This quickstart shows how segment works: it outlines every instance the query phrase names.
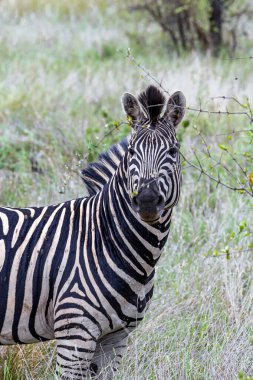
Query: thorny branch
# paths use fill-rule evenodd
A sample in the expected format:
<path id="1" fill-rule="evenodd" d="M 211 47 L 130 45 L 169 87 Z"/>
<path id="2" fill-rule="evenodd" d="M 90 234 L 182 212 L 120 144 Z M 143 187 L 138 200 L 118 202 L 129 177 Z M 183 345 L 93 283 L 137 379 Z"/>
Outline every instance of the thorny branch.
<path id="1" fill-rule="evenodd" d="M 232 160 L 238 168 L 240 173 L 245 179 L 245 183 L 242 183 L 240 179 L 235 176 L 231 169 L 228 168 L 222 161 L 222 154 L 219 160 L 218 160 L 212 155 L 211 150 L 204 137 L 199 130 L 198 134 L 205 148 L 205 153 L 208 158 L 216 164 L 209 169 L 211 170 L 218 166 L 226 171 L 228 174 L 239 186 L 232 186 L 220 178 L 220 173 L 218 172 L 216 177 L 212 174 L 210 174 L 209 170 L 204 167 L 198 154 L 196 150 L 197 149 L 193 150 L 193 154 L 197 162 L 197 164 L 188 158 L 181 152 L 180 153 L 184 161 L 190 166 L 187 167 L 192 167 L 201 173 L 200 174 L 199 178 L 204 175 L 213 181 L 217 184 L 217 186 L 221 185 L 231 190 L 236 191 L 241 193 L 245 193 L 251 197 L 253 197 L 253 183 L 251 175 L 248 175 L 246 171 L 242 166 L 235 155 L 234 155 L 227 149 L 224 150 L 225 152 Z"/>
<path id="2" fill-rule="evenodd" d="M 252 112 L 242 111 L 230 112 L 232 111 L 212 111 L 200 108 L 185 107 L 186 110 L 201 113 L 205 113 L 209 115 L 213 114 L 222 115 L 243 115 L 247 116 L 250 121 L 250 123 L 253 123 L 253 117 Z M 152 74 L 151 72 L 147 70 L 144 66 L 137 62 L 135 58 L 131 53 L 129 49 L 128 48 L 127 56 L 134 64 L 137 68 L 144 72 L 146 77 L 150 79 L 155 83 L 169 96 L 170 96 L 170 94 L 167 89 L 165 89 L 161 82 L 156 79 Z M 175 107 L 182 108 L 182 106 L 175 105 Z M 226 99 L 226 97 L 222 97 L 220 98 Z M 237 102 L 240 104 L 239 100 Z"/>

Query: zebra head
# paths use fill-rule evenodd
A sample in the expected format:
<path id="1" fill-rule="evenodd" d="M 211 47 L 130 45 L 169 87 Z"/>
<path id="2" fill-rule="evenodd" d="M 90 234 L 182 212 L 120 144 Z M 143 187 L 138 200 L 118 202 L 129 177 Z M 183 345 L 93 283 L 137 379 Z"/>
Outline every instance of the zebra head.
<path id="1" fill-rule="evenodd" d="M 150 224 L 156 223 L 164 212 L 175 205 L 178 201 L 180 193 L 181 181 L 181 170 L 179 150 L 179 145 L 176 135 L 176 127 L 182 119 L 184 115 L 186 102 L 183 93 L 179 91 L 174 93 L 166 102 L 165 98 L 161 91 L 154 86 L 149 86 L 146 90 L 139 95 L 138 99 L 129 93 L 125 93 L 122 98 L 123 107 L 132 125 L 132 132 L 128 148 L 127 155 L 128 164 L 127 167 L 128 172 L 127 177 L 129 194 L 131 199 L 132 208 L 137 212 L 142 220 Z"/>

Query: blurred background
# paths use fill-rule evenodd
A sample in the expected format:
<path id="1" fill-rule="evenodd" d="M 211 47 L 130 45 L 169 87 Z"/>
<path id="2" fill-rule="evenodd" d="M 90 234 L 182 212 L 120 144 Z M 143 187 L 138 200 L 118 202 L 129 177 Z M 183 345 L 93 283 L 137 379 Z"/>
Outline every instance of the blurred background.
<path id="1" fill-rule="evenodd" d="M 90 160 L 96 160 L 98 154 L 129 133 L 121 105 L 121 96 L 126 90 L 136 95 L 150 84 L 157 84 L 169 94 L 180 89 L 186 96 L 188 109 L 184 120 L 178 130 L 178 137 L 182 145 L 183 185 L 181 201 L 175 211 L 169 242 L 158 267 L 154 300 L 145 321 L 132 337 L 129 349 L 117 376 L 116 380 L 215 379 L 253 379 L 253 331 L 252 326 L 253 302 L 252 267 L 253 252 L 252 226 L 253 196 L 252 92 L 253 74 L 253 0 L 132 0 L 126 2 L 118 0 L 1 0 L 0 8 L 0 204 L 16 207 L 39 206 L 84 196 L 87 192 L 80 178 L 80 171 Z M 49 344 L 0 349 L 0 379 L 53 379 L 55 345 Z"/>

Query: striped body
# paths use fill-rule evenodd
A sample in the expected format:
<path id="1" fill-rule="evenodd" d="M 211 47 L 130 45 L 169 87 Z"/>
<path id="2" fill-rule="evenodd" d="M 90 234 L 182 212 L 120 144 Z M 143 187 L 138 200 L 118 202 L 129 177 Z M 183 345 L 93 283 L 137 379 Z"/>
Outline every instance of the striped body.
<path id="1" fill-rule="evenodd" d="M 111 332 L 127 327 L 131 330 L 143 316 L 152 294 L 153 286 L 154 265 L 160 254 L 160 249 L 164 245 L 168 232 L 167 227 L 164 234 L 160 229 L 152 228 L 152 232 L 146 229 L 143 222 L 135 221 L 134 229 L 131 222 L 132 215 L 130 203 L 122 202 L 123 193 L 119 193 L 119 198 L 110 199 L 110 192 L 120 185 L 126 192 L 126 181 L 122 180 L 121 171 L 125 165 L 121 165 L 112 182 L 94 197 L 75 200 L 58 205 L 40 208 L 18 209 L 0 208 L 1 263 L 0 282 L 1 286 L 0 309 L 7 312 L 0 314 L 0 344 L 27 343 L 56 338 L 60 347 L 67 334 L 74 334 L 74 341 L 70 341 L 71 347 L 80 345 L 78 336 L 84 334 L 87 339 L 92 339 L 87 331 L 93 330 L 92 337 L 96 341 Z M 145 240 L 148 233 L 151 239 L 151 244 Z M 79 323 L 84 330 L 79 332 Z M 122 241 L 127 245 L 122 247 Z"/>
<path id="2" fill-rule="evenodd" d="M 18 209 L 0 208 L 0 344 L 29 343 L 53 339 L 57 339 L 57 371 L 61 379 L 84 379 L 90 374 L 98 372 L 110 362 L 110 367 L 104 377 L 97 376 L 96 379 L 111 379 L 119 363 L 127 342 L 128 335 L 143 318 L 152 296 L 153 290 L 154 269 L 167 239 L 173 206 L 179 198 L 180 180 L 180 164 L 178 159 L 168 161 L 171 168 L 167 182 L 162 178 L 161 186 L 165 187 L 164 192 L 171 193 L 168 197 L 158 222 L 152 225 L 143 221 L 133 208 L 131 196 L 129 192 L 130 161 L 128 141 L 124 140 L 100 158 L 100 163 L 91 165 L 84 173 L 91 196 L 48 207 Z M 174 145 L 176 137 L 172 134 L 171 140 L 166 137 L 170 146 Z M 176 192 L 167 189 L 174 180 Z M 158 132 L 156 145 L 161 145 Z"/>

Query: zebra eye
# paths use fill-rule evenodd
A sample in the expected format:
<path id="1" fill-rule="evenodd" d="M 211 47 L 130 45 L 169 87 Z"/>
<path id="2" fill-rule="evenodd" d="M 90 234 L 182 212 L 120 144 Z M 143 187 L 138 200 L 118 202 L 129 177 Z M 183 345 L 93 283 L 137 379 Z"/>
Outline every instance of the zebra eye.
<path id="1" fill-rule="evenodd" d="M 133 156 L 135 152 L 135 151 L 131 146 L 128 151 L 129 151 L 130 155 Z"/>
<path id="2" fill-rule="evenodd" d="M 174 147 L 170 149 L 169 150 L 169 155 L 175 158 L 178 152 L 178 149 Z"/>

